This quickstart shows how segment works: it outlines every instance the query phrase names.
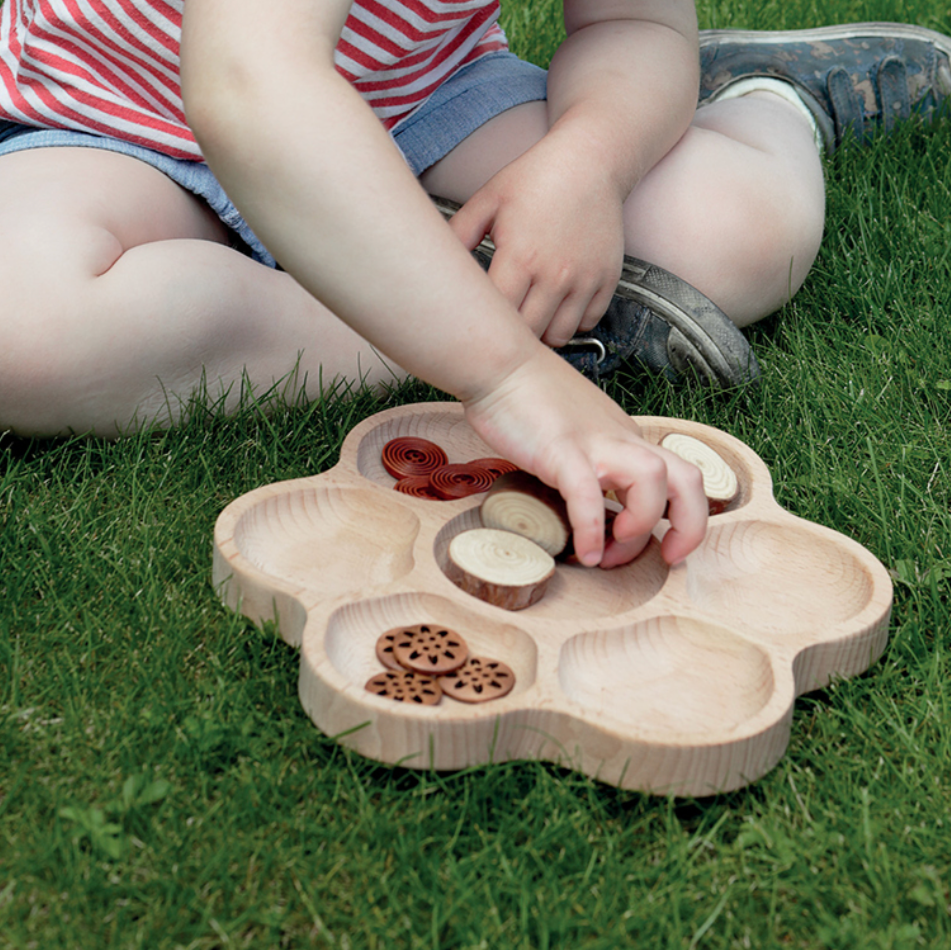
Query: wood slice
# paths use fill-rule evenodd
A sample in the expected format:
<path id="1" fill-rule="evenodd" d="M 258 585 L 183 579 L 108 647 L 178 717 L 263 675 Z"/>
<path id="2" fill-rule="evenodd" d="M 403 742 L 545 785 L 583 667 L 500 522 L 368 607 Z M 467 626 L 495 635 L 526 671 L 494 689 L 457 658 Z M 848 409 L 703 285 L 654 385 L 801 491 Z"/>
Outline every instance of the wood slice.
<path id="1" fill-rule="evenodd" d="M 490 488 L 481 506 L 480 512 L 483 525 L 487 528 L 499 529 L 513 532 L 529 539 L 554 557 L 562 553 L 568 544 L 571 534 L 566 504 L 558 492 L 529 473 L 520 470 L 502 474 Z"/>
<path id="2" fill-rule="evenodd" d="M 734 471 L 718 453 L 705 443 L 691 436 L 680 433 L 671 433 L 662 440 L 661 446 L 698 467 L 702 473 L 704 491 L 708 501 L 710 515 L 722 513 L 735 499 L 739 492 L 738 480 Z"/>
<path id="3" fill-rule="evenodd" d="M 464 591 L 490 604 L 509 610 L 524 609 L 540 600 L 555 569 L 555 563 L 550 554 L 529 539 L 509 531 L 487 528 L 476 528 L 459 534 L 449 543 L 447 576 Z"/>

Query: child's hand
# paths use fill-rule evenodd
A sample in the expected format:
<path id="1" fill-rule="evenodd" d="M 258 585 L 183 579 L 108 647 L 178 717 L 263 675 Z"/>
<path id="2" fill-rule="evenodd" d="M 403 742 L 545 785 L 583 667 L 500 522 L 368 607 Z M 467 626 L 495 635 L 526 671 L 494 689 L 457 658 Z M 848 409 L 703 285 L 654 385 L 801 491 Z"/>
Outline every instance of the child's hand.
<path id="1" fill-rule="evenodd" d="M 558 356 L 539 346 L 532 358 L 507 375 L 490 393 L 465 402 L 467 417 L 474 428 L 497 451 L 559 490 L 566 501 L 574 535 L 574 548 L 582 564 L 610 567 L 630 561 L 644 548 L 667 507 L 671 527 L 662 540 L 662 553 L 667 563 L 678 563 L 697 547 L 705 533 L 708 507 L 699 469 L 640 438 L 636 425 L 617 405 Z M 612 539 L 605 550 L 603 491 L 613 490 L 625 507 L 615 518 Z"/>
<path id="2" fill-rule="evenodd" d="M 497 249 L 489 270 L 489 277 L 543 342 L 554 347 L 565 345 L 577 331 L 590 330 L 606 311 L 620 276 L 624 249 L 622 213 L 623 196 L 588 168 L 573 168 L 573 152 L 559 143 L 557 133 L 552 133 L 514 162 L 505 167 L 463 205 L 451 221 L 454 232 L 471 251 L 489 233 Z"/>

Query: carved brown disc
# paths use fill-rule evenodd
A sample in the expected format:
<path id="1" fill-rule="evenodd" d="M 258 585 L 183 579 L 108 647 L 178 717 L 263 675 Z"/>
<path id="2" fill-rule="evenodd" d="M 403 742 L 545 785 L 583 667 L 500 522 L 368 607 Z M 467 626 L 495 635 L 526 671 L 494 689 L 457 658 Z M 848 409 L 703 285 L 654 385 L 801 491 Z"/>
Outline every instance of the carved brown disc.
<path id="1" fill-rule="evenodd" d="M 400 479 L 393 486 L 395 490 L 413 497 L 430 499 L 435 500 L 443 500 L 440 496 L 436 494 L 432 487 L 429 475 L 417 475 L 415 476 L 407 476 Z"/>
<path id="2" fill-rule="evenodd" d="M 420 705 L 435 705 L 440 702 L 442 691 L 436 679 L 419 674 L 409 670 L 388 670 L 373 677 L 367 681 L 365 688 L 376 695 L 386 697 L 398 702 L 405 702 Z"/>
<path id="3" fill-rule="evenodd" d="M 416 437 L 399 437 L 389 440 L 383 447 L 381 458 L 383 466 L 390 475 L 398 479 L 413 475 L 427 475 L 447 462 L 447 455 L 441 447 L 432 441 Z"/>
<path id="4" fill-rule="evenodd" d="M 515 686 L 515 676 L 513 670 L 502 661 L 481 657 L 469 657 L 465 664 L 457 670 L 441 676 L 437 680 L 445 695 L 466 703 L 481 703 L 506 696 Z"/>
<path id="5" fill-rule="evenodd" d="M 380 636 L 377 641 L 375 650 L 377 658 L 383 666 L 391 670 L 401 670 L 403 669 L 395 657 L 393 651 L 397 636 L 403 632 L 403 628 L 396 628 L 396 629 L 388 631 Z"/>
<path id="6" fill-rule="evenodd" d="M 495 476 L 487 469 L 473 463 L 455 463 L 441 466 L 430 474 L 430 480 L 433 490 L 437 496 L 447 500 L 467 497 L 471 495 L 487 491 L 495 481 Z"/>
<path id="7" fill-rule="evenodd" d="M 434 624 L 422 624 L 417 626 L 400 628 L 394 631 L 397 635 L 393 650 L 393 656 L 400 665 L 406 669 L 429 675 L 437 676 L 459 668 L 465 662 L 468 655 L 468 646 L 463 638 L 448 628 Z"/>
<path id="8" fill-rule="evenodd" d="M 494 457 L 473 459 L 469 464 L 483 468 L 490 472 L 495 478 L 507 473 L 520 470 L 517 465 L 505 459 Z"/>

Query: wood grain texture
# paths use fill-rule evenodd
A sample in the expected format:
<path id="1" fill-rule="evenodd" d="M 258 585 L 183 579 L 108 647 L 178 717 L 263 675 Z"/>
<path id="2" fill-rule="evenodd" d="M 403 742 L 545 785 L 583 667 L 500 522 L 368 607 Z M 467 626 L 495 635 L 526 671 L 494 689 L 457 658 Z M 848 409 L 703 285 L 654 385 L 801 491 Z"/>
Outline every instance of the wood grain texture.
<path id="1" fill-rule="evenodd" d="M 551 555 L 533 541 L 520 534 L 488 527 L 461 532 L 453 538 L 448 548 L 445 572 L 451 581 L 464 592 L 492 605 L 512 611 L 523 610 L 535 604 L 543 597 L 555 569 L 555 563 Z"/>
<path id="2" fill-rule="evenodd" d="M 787 747 L 795 696 L 870 667 L 885 649 L 893 589 L 886 570 L 872 554 L 844 535 L 786 513 L 773 500 L 770 473 L 755 453 L 728 434 L 696 423 L 664 418 L 637 418 L 647 439 L 658 444 L 669 433 L 685 433 L 710 445 L 736 473 L 739 490 L 728 511 L 711 518 L 706 539 L 682 564 L 670 569 L 659 556 L 662 522 L 645 552 L 631 564 L 608 572 L 559 563 L 541 601 L 515 614 L 463 593 L 447 576 L 449 544 L 458 533 L 480 526 L 481 495 L 441 502 L 400 494 L 379 460 L 383 444 L 397 436 L 428 438 L 442 446 L 453 464 L 491 455 L 489 448 L 468 426 L 457 403 L 428 403 L 392 409 L 366 420 L 350 432 L 334 469 L 309 478 L 267 485 L 237 499 L 221 513 L 215 529 L 213 580 L 225 603 L 259 623 L 274 619 L 283 638 L 301 648 L 299 693 L 304 709 L 322 731 L 370 758 L 411 767 L 452 769 L 522 757 L 553 761 L 622 787 L 656 793 L 699 796 L 735 789 L 759 778 L 777 763 Z M 409 705 L 369 694 L 364 685 L 383 669 L 375 645 L 384 631 L 423 623 L 441 624 L 461 634 L 473 655 L 496 658 L 512 668 L 516 686 L 500 699 L 480 704 Z"/>

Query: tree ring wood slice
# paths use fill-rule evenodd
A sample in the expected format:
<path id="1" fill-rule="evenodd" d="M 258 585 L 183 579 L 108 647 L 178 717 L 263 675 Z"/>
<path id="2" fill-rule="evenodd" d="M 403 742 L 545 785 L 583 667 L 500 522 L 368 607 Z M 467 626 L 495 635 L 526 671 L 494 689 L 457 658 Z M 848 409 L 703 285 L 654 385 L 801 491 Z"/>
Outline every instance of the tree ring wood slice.
<path id="1" fill-rule="evenodd" d="M 446 574 L 460 589 L 490 604 L 509 610 L 520 610 L 532 605 L 541 599 L 555 570 L 555 560 L 544 549 L 527 538 L 509 531 L 489 528 L 477 528 L 457 534 L 449 544 Z"/>
<path id="2" fill-rule="evenodd" d="M 512 531 L 536 543 L 554 558 L 565 550 L 571 537 L 571 529 L 565 502 L 557 491 L 527 472 L 519 470 L 504 474 L 495 481 L 479 509 L 484 527 Z"/>
<path id="3" fill-rule="evenodd" d="M 438 444 L 426 439 L 409 436 L 390 439 L 382 448 L 381 461 L 385 470 L 393 477 L 399 479 L 409 476 L 420 475 L 427 475 L 446 463 L 448 459 L 446 453 Z"/>
<path id="4" fill-rule="evenodd" d="M 366 690 L 376 695 L 388 698 L 398 702 L 404 702 L 419 705 L 438 705 L 442 697 L 442 691 L 436 679 L 403 669 L 404 670 L 390 670 L 373 676 L 365 685 Z"/>
<path id="5" fill-rule="evenodd" d="M 497 660 L 481 657 L 470 657 L 462 667 L 455 671 L 438 678 L 438 682 L 445 696 L 467 703 L 481 703 L 500 698 L 511 692 L 515 684 L 515 676 L 513 671 L 508 665 Z"/>
<path id="6" fill-rule="evenodd" d="M 734 471 L 715 450 L 705 443 L 691 436 L 679 433 L 670 433 L 661 442 L 661 446 L 696 466 L 702 473 L 704 492 L 708 500 L 709 514 L 713 515 L 721 513 L 734 501 L 739 492 L 738 480 Z"/>
<path id="7" fill-rule="evenodd" d="M 437 676 L 457 669 L 464 664 L 468 656 L 468 646 L 463 638 L 448 628 L 435 624 L 422 624 L 395 630 L 396 637 L 393 647 L 393 657 L 401 667 L 429 676 Z"/>

